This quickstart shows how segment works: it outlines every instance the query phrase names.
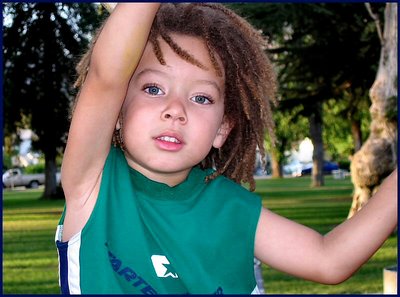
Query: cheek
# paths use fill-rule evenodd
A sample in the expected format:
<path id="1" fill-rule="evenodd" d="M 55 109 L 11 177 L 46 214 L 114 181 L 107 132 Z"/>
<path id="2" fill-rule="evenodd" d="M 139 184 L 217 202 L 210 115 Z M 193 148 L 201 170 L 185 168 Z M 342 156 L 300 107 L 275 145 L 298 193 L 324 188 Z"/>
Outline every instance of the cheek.
<path id="1" fill-rule="evenodd" d="M 194 125 L 196 126 L 196 131 L 192 134 L 197 135 L 198 139 L 199 145 L 211 148 L 216 137 L 218 133 L 219 129 L 221 125 L 222 119 L 220 120 L 218 116 L 213 116 L 215 117 L 203 117 L 199 120 L 201 121 L 198 125 Z"/>
<path id="2" fill-rule="evenodd" d="M 139 133 L 144 130 L 142 129 L 146 127 L 151 127 L 151 124 L 154 123 L 153 113 L 152 113 L 147 109 L 142 106 L 133 103 L 129 103 L 123 110 L 122 114 L 123 118 L 123 123 L 124 133 L 135 134 Z"/>
<path id="3" fill-rule="evenodd" d="M 123 106 L 122 105 L 122 110 L 124 114 L 130 117 L 134 116 L 137 117 L 144 113 L 150 115 L 148 111 L 154 109 L 151 105 L 151 101 L 147 101 L 139 96 L 139 94 L 131 92 L 133 93 L 131 94 L 126 96 Z"/>

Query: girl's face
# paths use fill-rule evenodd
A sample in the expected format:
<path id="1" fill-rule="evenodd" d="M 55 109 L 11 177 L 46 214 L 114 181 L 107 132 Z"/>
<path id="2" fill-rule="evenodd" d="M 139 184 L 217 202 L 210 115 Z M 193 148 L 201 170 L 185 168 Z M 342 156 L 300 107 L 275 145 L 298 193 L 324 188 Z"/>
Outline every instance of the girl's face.
<path id="1" fill-rule="evenodd" d="M 148 43 L 139 64 L 132 77 L 122 111 L 122 131 L 126 150 L 125 155 L 130 166 L 153 180 L 173 186 L 185 180 L 192 167 L 202 161 L 207 155 L 212 147 L 218 148 L 222 146 L 228 135 L 231 128 L 228 122 L 224 120 L 224 77 L 218 77 L 212 65 L 208 52 L 202 40 L 198 38 L 184 35 L 173 35 L 173 39 L 179 46 L 187 51 L 209 69 L 202 69 L 187 62 L 176 54 L 172 50 L 164 41 L 160 39 L 160 46 L 167 65 L 161 65 L 154 54 L 152 45 Z"/>

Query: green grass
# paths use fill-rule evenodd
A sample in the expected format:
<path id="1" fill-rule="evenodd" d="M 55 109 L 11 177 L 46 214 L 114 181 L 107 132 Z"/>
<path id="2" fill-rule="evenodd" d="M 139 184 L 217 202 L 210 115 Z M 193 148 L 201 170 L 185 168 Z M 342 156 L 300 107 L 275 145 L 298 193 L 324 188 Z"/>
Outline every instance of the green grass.
<path id="1" fill-rule="evenodd" d="M 11 191 L 3 191 L 3 294 L 59 294 L 57 269 L 58 270 L 57 254 L 54 242 L 55 229 L 61 214 L 64 204 L 63 200 L 55 201 L 44 201 L 39 199 L 42 194 L 41 190 Z M 322 233 L 326 233 L 346 218 L 351 202 L 352 185 L 349 179 L 341 180 L 335 180 L 330 177 L 326 177 L 326 186 L 321 188 L 309 188 L 311 182 L 309 177 L 272 180 L 257 180 L 257 192 L 262 196 L 264 205 L 275 212 L 313 228 Z M 274 270 L 263 264 L 263 272 L 266 291 L 269 294 L 344 294 L 379 293 L 383 292 L 382 273 L 383 268 L 397 263 L 397 235 L 392 235 L 370 261 L 363 266 L 354 276 L 342 284 L 334 286 L 320 285 L 297 279 Z"/>
<path id="2" fill-rule="evenodd" d="M 55 230 L 63 208 L 64 200 L 52 201 L 39 200 L 42 194 L 42 190 L 10 191 L 3 191 L 3 294 L 59 294 L 60 292 L 58 285 L 58 258 L 54 242 Z"/>

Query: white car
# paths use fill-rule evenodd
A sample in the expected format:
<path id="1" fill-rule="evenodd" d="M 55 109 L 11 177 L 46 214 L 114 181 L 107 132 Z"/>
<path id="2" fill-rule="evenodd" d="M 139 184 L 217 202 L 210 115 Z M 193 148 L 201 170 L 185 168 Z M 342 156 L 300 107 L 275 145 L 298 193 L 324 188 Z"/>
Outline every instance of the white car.
<path id="1" fill-rule="evenodd" d="M 29 174 L 24 174 L 21 169 L 17 168 L 7 170 L 2 177 L 3 187 L 13 187 L 24 186 L 28 188 L 36 188 L 45 183 L 45 173 Z M 57 183 L 59 184 L 61 179 L 58 171 L 56 175 Z"/>

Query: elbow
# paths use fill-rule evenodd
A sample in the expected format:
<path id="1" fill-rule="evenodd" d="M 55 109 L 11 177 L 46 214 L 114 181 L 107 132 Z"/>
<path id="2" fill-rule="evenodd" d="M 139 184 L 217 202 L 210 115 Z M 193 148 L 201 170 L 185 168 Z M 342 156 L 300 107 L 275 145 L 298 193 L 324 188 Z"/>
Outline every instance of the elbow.
<path id="1" fill-rule="evenodd" d="M 333 267 L 333 265 L 326 265 L 326 266 L 322 268 L 319 274 L 319 277 L 318 282 L 325 285 L 337 285 L 349 279 L 356 271 L 357 270 L 351 270 L 345 267 Z"/>
<path id="2" fill-rule="evenodd" d="M 351 275 L 344 276 L 342 275 L 331 275 L 327 277 L 324 277 L 322 281 L 319 283 L 326 285 L 337 285 L 342 283 L 351 277 Z"/>

